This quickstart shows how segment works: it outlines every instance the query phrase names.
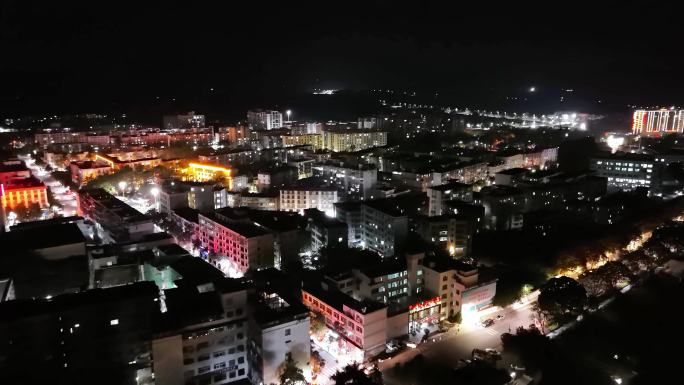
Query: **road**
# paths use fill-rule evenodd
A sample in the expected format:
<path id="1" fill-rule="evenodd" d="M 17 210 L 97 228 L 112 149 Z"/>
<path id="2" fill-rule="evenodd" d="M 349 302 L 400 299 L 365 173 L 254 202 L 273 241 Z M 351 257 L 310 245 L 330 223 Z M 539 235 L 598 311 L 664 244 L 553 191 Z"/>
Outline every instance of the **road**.
<path id="1" fill-rule="evenodd" d="M 406 350 L 395 356 L 382 362 L 378 362 L 378 366 L 384 375 L 388 384 L 402 384 L 401 380 L 393 377 L 389 370 L 399 363 L 404 364 L 420 354 L 432 359 L 437 359 L 444 362 L 453 367 L 457 365 L 460 359 L 470 359 L 473 349 L 478 348 L 482 349 L 491 348 L 501 351 L 501 334 L 508 332 L 514 332 L 519 326 L 527 327 L 533 323 L 533 313 L 531 308 L 537 296 L 529 298 L 523 305 L 515 304 L 482 316 L 483 319 L 489 318 L 496 319 L 498 315 L 503 315 L 503 319 L 496 321 L 494 325 L 487 328 L 475 324 L 462 326 L 458 331 L 454 329 L 412 349 Z"/>
<path id="2" fill-rule="evenodd" d="M 63 207 L 59 212 L 64 216 L 69 216 L 76 215 L 77 211 L 77 203 L 75 193 L 65 186 L 42 167 L 36 164 L 34 159 L 30 156 L 20 156 L 19 158 L 23 160 L 28 168 L 30 169 L 33 176 L 34 176 L 44 183 L 50 190 L 54 197 Z"/>

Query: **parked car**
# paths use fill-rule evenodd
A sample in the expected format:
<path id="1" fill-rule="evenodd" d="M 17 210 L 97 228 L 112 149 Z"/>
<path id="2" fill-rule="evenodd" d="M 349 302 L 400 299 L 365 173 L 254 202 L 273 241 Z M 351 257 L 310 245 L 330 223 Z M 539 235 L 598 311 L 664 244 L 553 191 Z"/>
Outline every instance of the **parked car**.
<path id="1" fill-rule="evenodd" d="M 492 319 L 484 319 L 486 320 L 482 321 L 481 325 L 486 328 L 491 326 L 496 322 Z"/>

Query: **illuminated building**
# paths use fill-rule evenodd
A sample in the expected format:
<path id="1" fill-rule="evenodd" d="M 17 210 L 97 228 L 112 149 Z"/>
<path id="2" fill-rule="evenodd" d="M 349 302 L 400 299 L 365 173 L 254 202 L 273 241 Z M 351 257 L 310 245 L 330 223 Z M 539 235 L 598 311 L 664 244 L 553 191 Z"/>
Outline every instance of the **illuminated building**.
<path id="1" fill-rule="evenodd" d="M 210 255 L 215 255 L 217 264 L 221 265 L 223 271 L 227 270 L 238 275 L 244 274 L 249 268 L 260 269 L 274 266 L 274 239 L 272 234 L 263 228 L 250 223 L 233 221 L 217 212 L 213 213 L 199 213 L 199 238 L 202 250 Z M 227 266 L 223 265 L 225 259 Z"/>
<path id="2" fill-rule="evenodd" d="M 304 211 L 304 216 L 307 221 L 307 228 L 311 234 L 311 243 L 310 248 L 314 253 L 324 246 L 334 247 L 338 246 L 345 247 L 348 245 L 348 231 L 347 226 L 344 222 L 326 215 L 324 212 L 316 209 L 308 209 Z"/>
<path id="3" fill-rule="evenodd" d="M 434 256 L 425 256 L 418 268 L 423 273 L 420 274 L 423 284 L 423 290 L 427 296 L 435 296 L 440 302 L 440 320 L 457 315 L 461 310 L 463 292 L 468 288 L 475 287 L 478 283 L 478 271 L 476 267 L 467 264 L 450 258 Z M 478 311 L 486 305 L 479 304 Z"/>
<path id="4" fill-rule="evenodd" d="M 408 234 L 408 217 L 406 212 L 396 202 L 393 198 L 385 199 L 364 202 L 361 206 L 362 215 L 361 244 L 362 247 L 375 251 L 383 257 L 389 257 L 399 253 Z"/>
<path id="5" fill-rule="evenodd" d="M 250 361 L 250 368 L 252 373 L 251 384 L 279 384 L 282 366 L 287 354 L 291 354 L 293 359 L 306 378 L 311 376 L 310 356 L 311 346 L 309 310 L 302 304 L 301 299 L 283 295 L 277 292 L 268 290 L 255 293 L 250 299 L 250 305 L 253 310 L 249 325 L 252 344 L 249 349 Z"/>
<path id="6" fill-rule="evenodd" d="M 313 165 L 313 175 L 327 180 L 336 185 L 343 194 L 346 199 L 355 200 L 371 199 L 375 188 L 377 184 L 377 174 L 378 170 L 372 165 L 361 165 L 357 167 L 345 166 L 338 163 L 330 162 L 324 163 Z"/>
<path id="7" fill-rule="evenodd" d="M 163 124 L 165 129 L 188 129 L 201 128 L 205 127 L 205 115 L 198 115 L 193 111 L 191 111 L 186 114 L 174 115 L 167 115 L 163 117 Z"/>
<path id="8" fill-rule="evenodd" d="M 632 127 L 633 134 L 642 134 L 679 133 L 684 133 L 684 110 L 666 109 L 658 110 L 635 110 L 633 114 Z"/>
<path id="9" fill-rule="evenodd" d="M 472 185 L 471 185 L 453 181 L 445 184 L 427 187 L 427 193 L 429 200 L 428 216 L 438 216 L 446 213 L 445 202 L 451 200 L 458 200 L 466 202 L 472 201 L 473 195 L 473 190 Z"/>
<path id="10" fill-rule="evenodd" d="M 302 158 L 297 158 L 293 159 L 289 159 L 287 163 L 288 166 L 292 167 L 297 169 L 297 178 L 299 179 L 308 178 L 313 176 L 313 169 L 315 161 L 314 159 Z"/>
<path id="11" fill-rule="evenodd" d="M 117 157 L 103 154 L 95 154 L 95 161 L 106 163 L 113 169 L 118 170 L 125 167 L 140 168 L 153 168 L 159 166 L 161 163 L 161 159 L 157 157 L 151 157 L 139 158 L 135 159 L 121 160 Z"/>
<path id="12" fill-rule="evenodd" d="M 248 145 L 250 140 L 250 129 L 245 126 L 229 126 L 227 127 L 219 127 L 216 136 L 218 141 L 240 146 Z"/>
<path id="13" fill-rule="evenodd" d="M 343 339 L 334 342 L 341 346 L 342 354 L 338 354 L 335 358 L 351 361 L 363 362 L 367 358 L 384 351 L 387 338 L 387 307 L 379 302 L 369 300 L 359 301 L 343 293 L 328 283 L 324 282 L 317 282 L 310 285 L 305 285 L 302 291 L 303 303 L 312 311 L 319 314 L 324 318 L 325 325 Z M 320 342 L 314 339 L 314 343 Z"/>
<path id="14" fill-rule="evenodd" d="M 242 206 L 260 210 L 275 211 L 279 210 L 279 202 L 280 200 L 278 192 L 267 192 L 263 193 L 244 193 L 240 195 L 239 202 L 241 206 Z"/>
<path id="15" fill-rule="evenodd" d="M 2 206 L 7 210 L 14 209 L 20 207 L 28 207 L 33 204 L 38 204 L 41 208 L 48 207 L 49 203 L 47 197 L 47 187 L 36 178 L 30 177 L 25 179 L 15 180 L 9 185 L 0 184 L 0 193 L 2 201 Z"/>
<path id="16" fill-rule="evenodd" d="M 652 155 L 624 153 L 615 153 L 604 156 L 596 157 L 591 159 L 591 168 L 598 176 L 607 178 L 607 186 L 609 191 L 614 191 L 618 190 L 627 191 L 640 187 L 651 189 L 659 188 L 660 172 L 660 165 L 663 163 L 657 163 Z"/>
<path id="17" fill-rule="evenodd" d="M 415 224 L 416 231 L 424 241 L 440 246 L 441 249 L 446 251 L 455 258 L 459 258 L 469 255 L 472 241 L 472 235 L 474 231 L 473 220 L 453 215 L 430 216 L 432 217 L 422 216 L 418 217 Z"/>
<path id="18" fill-rule="evenodd" d="M 181 286 L 164 291 L 167 310 L 162 316 L 175 322 L 165 322 L 167 326 L 153 336 L 151 343 L 151 350 L 153 361 L 154 383 L 158 385 L 195 384 L 207 383 L 214 384 L 225 384 L 237 381 L 243 382 L 250 377 L 250 324 L 248 294 L 249 287 L 236 280 L 224 278 L 222 272 L 198 258 L 187 257 L 173 263 L 170 266 L 182 276 Z"/>
<path id="19" fill-rule="evenodd" d="M 324 148 L 336 152 L 360 151 L 374 147 L 381 147 L 387 145 L 387 132 L 379 131 L 357 130 L 329 130 L 323 132 L 323 136 Z"/>
<path id="20" fill-rule="evenodd" d="M 113 168 L 109 163 L 99 160 L 95 161 L 81 161 L 71 162 L 69 168 L 70 168 L 72 181 L 76 186 L 81 186 L 101 175 L 105 175 L 113 172 Z"/>
<path id="21" fill-rule="evenodd" d="M 408 273 L 406 262 L 402 260 L 387 260 L 378 264 L 353 270 L 353 274 L 356 278 L 357 288 L 356 293 L 363 298 L 370 298 L 376 301 L 387 304 L 398 300 L 409 295 Z"/>
<path id="22" fill-rule="evenodd" d="M 324 212 L 330 216 L 334 216 L 334 205 L 338 200 L 337 190 L 333 187 L 312 183 L 311 184 L 303 183 L 291 187 L 287 187 L 280 189 L 280 210 L 287 211 L 302 212 L 307 209 L 317 209 Z M 307 181 L 314 178 L 300 179 L 298 182 Z"/>
<path id="23" fill-rule="evenodd" d="M 247 117 L 249 128 L 253 130 L 270 130 L 277 129 L 283 127 L 282 112 L 276 111 L 252 110 L 247 112 Z"/>
<path id="24" fill-rule="evenodd" d="M 97 223 L 101 229 L 106 230 L 109 235 L 116 241 L 138 240 L 142 238 L 146 235 L 154 233 L 154 223 L 152 219 L 144 215 L 132 207 L 126 204 L 104 190 L 105 189 L 97 189 L 79 190 L 77 196 L 78 214 L 88 218 Z"/>
<path id="25" fill-rule="evenodd" d="M 72 143 L 85 143 L 86 141 L 87 132 L 80 132 L 62 131 L 57 132 L 52 132 L 36 133 L 34 137 L 35 142 L 42 147 L 46 147 L 51 144 Z"/>
<path id="26" fill-rule="evenodd" d="M 231 174 L 231 169 L 222 166 L 209 164 L 198 163 L 189 163 L 188 167 L 185 170 L 192 180 L 199 182 L 203 182 L 226 178 L 230 178 Z"/>
<path id="27" fill-rule="evenodd" d="M 301 134 L 299 135 L 281 135 L 282 145 L 284 147 L 291 147 L 301 145 L 310 145 L 316 150 L 323 148 L 323 135 L 319 134 Z"/>

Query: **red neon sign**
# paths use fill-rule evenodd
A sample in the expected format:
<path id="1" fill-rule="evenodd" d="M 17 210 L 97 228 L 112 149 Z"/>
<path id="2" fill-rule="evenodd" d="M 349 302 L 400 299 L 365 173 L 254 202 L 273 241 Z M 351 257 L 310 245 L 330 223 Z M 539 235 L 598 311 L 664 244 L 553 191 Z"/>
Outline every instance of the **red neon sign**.
<path id="1" fill-rule="evenodd" d="M 439 305 L 440 301 L 440 297 L 435 297 L 435 298 L 427 300 L 411 305 L 409 305 L 409 309 L 411 312 L 416 311 L 420 311 L 433 306 Z"/>

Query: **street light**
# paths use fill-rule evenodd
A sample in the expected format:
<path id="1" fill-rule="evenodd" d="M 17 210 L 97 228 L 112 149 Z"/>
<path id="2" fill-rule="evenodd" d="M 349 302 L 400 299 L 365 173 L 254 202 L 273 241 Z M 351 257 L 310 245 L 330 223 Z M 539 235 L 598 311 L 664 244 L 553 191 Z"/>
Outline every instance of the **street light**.
<path id="1" fill-rule="evenodd" d="M 292 111 L 289 109 L 285 111 L 287 112 L 286 113 L 288 122 L 290 121 L 290 116 Z"/>
<path id="2" fill-rule="evenodd" d="M 155 199 L 155 210 L 159 212 L 158 203 L 159 188 L 155 187 L 153 187 L 150 192 Z"/>
<path id="3" fill-rule="evenodd" d="M 124 196 L 124 193 L 127 186 L 127 182 L 125 181 L 120 181 L 118 184 L 118 186 L 121 191 L 122 196 Z"/>

